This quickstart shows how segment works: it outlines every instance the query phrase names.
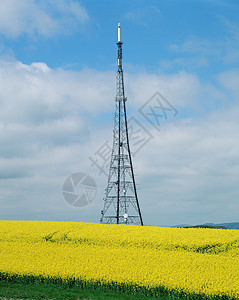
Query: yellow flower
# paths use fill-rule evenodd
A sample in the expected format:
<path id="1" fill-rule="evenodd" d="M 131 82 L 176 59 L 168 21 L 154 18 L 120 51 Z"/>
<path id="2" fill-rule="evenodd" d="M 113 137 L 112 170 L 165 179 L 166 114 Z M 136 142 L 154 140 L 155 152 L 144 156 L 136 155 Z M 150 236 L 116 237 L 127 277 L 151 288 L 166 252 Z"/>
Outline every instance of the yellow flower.
<path id="1" fill-rule="evenodd" d="M 155 291 L 155 295 L 159 293 L 159 287 L 163 287 L 168 290 L 183 292 L 189 294 L 199 294 L 207 296 L 226 296 L 230 299 L 239 299 L 239 230 L 167 228 L 94 224 L 90 223 L 56 222 L 22 221 L 0 221 L 0 273 L 2 277 L 32 276 L 44 278 L 60 278 L 67 284 L 71 284 L 75 280 L 83 280 L 93 284 L 97 282 L 114 287 L 118 285 L 131 287 L 131 293 L 137 293 L 140 287 L 145 287 L 145 291 Z"/>

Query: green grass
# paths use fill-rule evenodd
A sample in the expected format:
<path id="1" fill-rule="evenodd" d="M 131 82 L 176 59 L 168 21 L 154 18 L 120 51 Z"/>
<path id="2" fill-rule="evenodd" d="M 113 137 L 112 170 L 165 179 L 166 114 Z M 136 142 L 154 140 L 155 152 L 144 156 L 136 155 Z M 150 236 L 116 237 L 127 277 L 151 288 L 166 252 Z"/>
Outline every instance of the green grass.
<path id="1" fill-rule="evenodd" d="M 35 299 L 68 300 L 78 299 L 79 300 L 126 300 L 141 300 L 154 299 L 150 297 L 136 296 L 131 296 L 127 295 L 123 296 L 113 292 L 90 291 L 86 290 L 80 290 L 79 287 L 74 286 L 72 287 L 62 286 L 59 284 L 27 283 L 29 284 L 23 283 L 10 282 L 4 281 L 0 281 L 0 299 Z M 173 298 L 169 297 L 161 297 L 156 299 L 165 300 L 169 300 Z"/>

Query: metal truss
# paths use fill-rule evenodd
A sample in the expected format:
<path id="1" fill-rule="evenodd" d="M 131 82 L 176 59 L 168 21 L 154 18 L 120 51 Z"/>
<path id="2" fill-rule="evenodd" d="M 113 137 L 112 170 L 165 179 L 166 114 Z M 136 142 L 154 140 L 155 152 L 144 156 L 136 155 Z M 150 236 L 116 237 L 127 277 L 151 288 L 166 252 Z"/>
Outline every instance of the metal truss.
<path id="1" fill-rule="evenodd" d="M 143 226 L 143 222 L 138 199 L 131 155 L 129 141 L 127 122 L 126 104 L 127 98 L 125 97 L 123 72 L 122 65 L 122 44 L 121 39 L 120 24 L 118 24 L 118 40 L 117 44 L 118 48 L 117 56 L 118 60 L 118 66 L 116 80 L 116 87 L 115 110 L 113 136 L 113 145 L 110 165 L 107 186 L 105 190 L 104 205 L 103 209 L 101 212 L 101 217 L 100 222 L 107 224 L 118 224 L 139 225 Z"/>

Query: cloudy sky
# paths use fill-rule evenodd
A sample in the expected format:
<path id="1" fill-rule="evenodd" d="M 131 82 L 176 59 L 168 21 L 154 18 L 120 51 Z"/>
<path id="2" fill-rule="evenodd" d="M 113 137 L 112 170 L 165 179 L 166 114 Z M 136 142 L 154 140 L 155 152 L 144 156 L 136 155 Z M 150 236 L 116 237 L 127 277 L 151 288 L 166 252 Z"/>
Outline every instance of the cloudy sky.
<path id="1" fill-rule="evenodd" d="M 45 0 L 0 0 L 0 219 L 13 220 L 44 220 L 98 222 L 103 204 L 104 191 L 107 181 L 107 158 L 101 154 L 103 148 L 112 144 L 113 117 L 115 90 L 117 23 L 121 21 L 123 46 L 123 63 L 129 120 L 134 128 L 140 128 L 141 139 L 139 143 L 131 140 L 138 192 L 144 223 L 148 225 L 165 225 L 215 223 L 239 221 L 239 133 L 239 2 L 235 0 L 151 0 L 147 1 Z M 82 173 L 89 175 L 96 182 L 97 190 L 94 200 L 86 207 L 73 207 L 64 198 L 62 192 L 64 182 L 71 174 Z M 76 195 L 85 194 L 84 185 L 77 185 L 74 191 Z M 155 115 L 148 113 L 157 106 L 157 100 L 161 107 Z"/>

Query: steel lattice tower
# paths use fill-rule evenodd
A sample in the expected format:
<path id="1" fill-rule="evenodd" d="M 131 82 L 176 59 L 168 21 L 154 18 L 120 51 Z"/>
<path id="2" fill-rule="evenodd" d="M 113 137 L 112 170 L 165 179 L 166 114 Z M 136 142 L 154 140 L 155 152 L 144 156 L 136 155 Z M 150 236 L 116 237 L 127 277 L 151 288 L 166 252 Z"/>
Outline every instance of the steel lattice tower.
<path id="1" fill-rule="evenodd" d="M 131 154 L 130 150 L 127 124 L 126 103 L 127 98 L 125 97 L 124 88 L 124 84 L 122 64 L 122 51 L 121 32 L 120 23 L 118 23 L 118 40 L 117 44 L 118 48 L 117 56 L 118 60 L 118 66 L 116 80 L 117 80 L 116 87 L 115 110 L 113 136 L 113 145 L 110 165 L 108 179 L 107 188 L 105 189 L 104 206 L 101 212 L 102 215 L 100 221 L 101 223 L 112 224 L 126 224 L 143 225 L 143 222 L 138 199 L 134 174 Z"/>

